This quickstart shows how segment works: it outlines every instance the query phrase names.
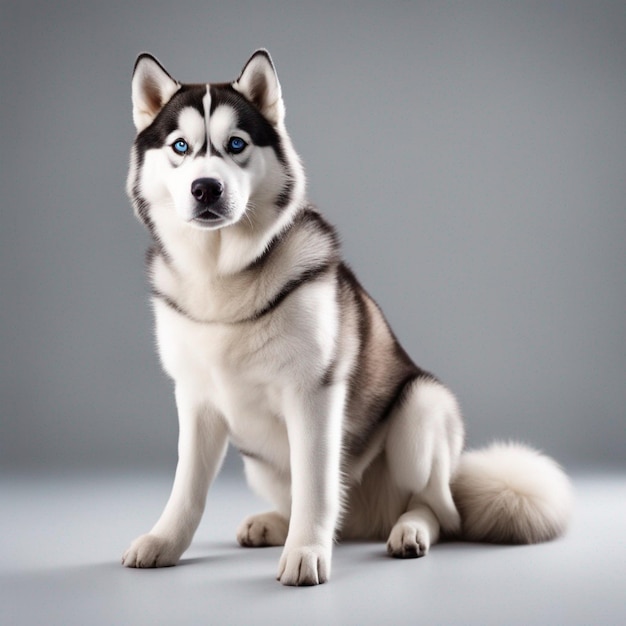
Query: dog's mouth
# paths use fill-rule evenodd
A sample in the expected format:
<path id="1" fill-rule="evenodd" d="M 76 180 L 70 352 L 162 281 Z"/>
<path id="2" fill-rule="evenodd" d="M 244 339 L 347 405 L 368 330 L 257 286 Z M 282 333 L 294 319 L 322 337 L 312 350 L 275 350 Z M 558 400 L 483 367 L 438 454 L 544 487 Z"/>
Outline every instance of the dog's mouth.
<path id="1" fill-rule="evenodd" d="M 195 214 L 194 215 L 193 220 L 200 223 L 204 223 L 211 224 L 224 218 L 224 216 L 216 211 L 210 210 L 212 209 L 205 209 Z"/>
<path id="2" fill-rule="evenodd" d="M 220 211 L 219 205 L 212 208 L 199 207 L 195 210 L 192 217 L 189 221 L 190 225 L 198 229 L 205 230 L 212 230 L 220 228 L 229 222 L 228 215 L 226 215 L 224 211 Z"/>

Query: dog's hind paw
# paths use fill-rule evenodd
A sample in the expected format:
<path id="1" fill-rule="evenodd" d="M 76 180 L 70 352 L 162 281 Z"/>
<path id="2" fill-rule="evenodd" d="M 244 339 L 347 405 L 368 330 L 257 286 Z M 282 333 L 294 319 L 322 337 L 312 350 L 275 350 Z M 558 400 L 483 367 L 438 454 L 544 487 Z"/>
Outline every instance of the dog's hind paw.
<path id="1" fill-rule="evenodd" d="M 420 528 L 419 524 L 408 522 L 399 522 L 393 528 L 390 534 L 387 544 L 387 550 L 388 554 L 396 558 L 414 558 L 421 557 L 427 554 L 430 542 L 427 532 Z"/>
<path id="2" fill-rule="evenodd" d="M 175 543 L 164 538 L 149 534 L 144 534 L 133 541 L 122 557 L 122 564 L 127 567 L 134 568 L 147 568 L 166 567 L 175 565 L 178 561 L 182 553 L 179 547 Z"/>
<path id="3" fill-rule="evenodd" d="M 269 512 L 251 516 L 245 519 L 240 526 L 237 532 L 237 539 L 240 546 L 249 547 L 280 546 L 284 545 L 287 536 L 288 528 L 288 521 L 276 512 Z"/>

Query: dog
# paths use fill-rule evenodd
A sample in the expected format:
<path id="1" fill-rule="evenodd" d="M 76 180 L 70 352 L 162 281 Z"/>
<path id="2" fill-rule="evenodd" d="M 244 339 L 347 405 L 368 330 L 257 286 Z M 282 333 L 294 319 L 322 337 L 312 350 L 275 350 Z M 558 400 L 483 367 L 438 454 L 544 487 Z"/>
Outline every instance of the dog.
<path id="1" fill-rule="evenodd" d="M 418 367 L 400 345 L 379 308 L 342 259 L 337 232 L 307 199 L 303 167 L 284 126 L 285 110 L 281 87 L 269 52 L 257 50 L 233 83 L 183 84 L 174 79 L 152 55 L 142 53 L 136 61 L 132 81 L 133 118 L 137 133 L 131 153 L 127 192 L 137 215 L 151 233 L 152 243 L 147 255 L 158 347 L 163 367 L 174 382 L 179 425 L 178 462 L 171 494 L 163 512 L 150 532 L 134 540 L 121 559 L 125 566 L 143 568 L 175 565 L 191 542 L 202 515 L 208 488 L 219 470 L 229 443 L 241 453 L 249 486 L 273 504 L 273 510 L 246 518 L 236 533 L 241 546 L 283 546 L 277 578 L 283 585 L 317 585 L 330 579 L 333 544 L 338 539 L 386 540 L 387 553 L 398 558 L 422 557 L 440 537 L 507 543 L 531 543 L 553 539 L 565 531 L 573 502 L 569 480 L 555 460 L 521 444 L 494 444 L 486 449 L 464 453 L 464 426 L 456 398 L 434 375 Z"/>

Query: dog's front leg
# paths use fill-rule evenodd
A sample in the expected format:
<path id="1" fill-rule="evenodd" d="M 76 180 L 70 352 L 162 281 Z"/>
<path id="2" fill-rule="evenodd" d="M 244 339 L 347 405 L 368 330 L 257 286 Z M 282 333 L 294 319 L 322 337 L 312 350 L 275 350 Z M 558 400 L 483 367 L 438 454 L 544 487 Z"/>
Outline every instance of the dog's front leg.
<path id="1" fill-rule="evenodd" d="M 177 388 L 176 397 L 179 421 L 178 461 L 173 486 L 169 499 L 161 516 L 150 532 L 135 539 L 123 556 L 122 563 L 128 567 L 159 567 L 175 565 L 182 554 L 188 547 L 199 524 L 204 509 L 207 491 L 223 460 L 227 441 L 227 429 L 221 418 L 205 404 L 196 401 L 188 394 Z"/>
<path id="2" fill-rule="evenodd" d="M 278 581 L 286 585 L 314 585 L 326 582 L 330 575 L 333 541 L 340 509 L 341 486 L 340 469 L 343 412 L 345 400 L 345 389 L 343 385 L 333 385 L 306 392 L 302 388 L 290 390 L 287 394 L 286 418 L 290 450 L 292 503 L 288 535 L 279 565 Z"/>

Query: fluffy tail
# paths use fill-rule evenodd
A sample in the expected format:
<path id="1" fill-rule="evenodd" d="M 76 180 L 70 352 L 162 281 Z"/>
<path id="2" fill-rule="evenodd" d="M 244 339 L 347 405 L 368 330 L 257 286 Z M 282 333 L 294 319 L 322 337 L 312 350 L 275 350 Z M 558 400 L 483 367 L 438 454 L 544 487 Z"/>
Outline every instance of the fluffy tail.
<path id="1" fill-rule="evenodd" d="M 468 540 L 498 543 L 534 543 L 551 540 L 561 535 L 566 530 L 572 509 L 573 499 L 571 484 L 563 471 L 554 460 L 524 445 L 495 443 L 485 449 L 463 453 L 452 484 L 453 497 L 462 519 L 461 537 Z"/>

